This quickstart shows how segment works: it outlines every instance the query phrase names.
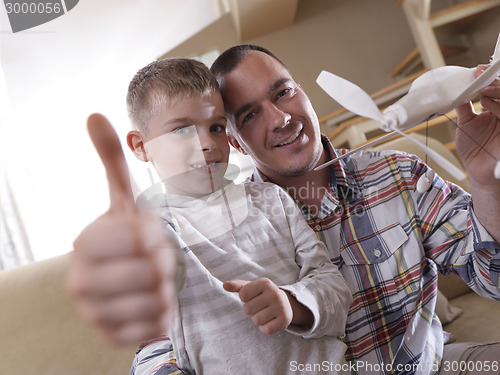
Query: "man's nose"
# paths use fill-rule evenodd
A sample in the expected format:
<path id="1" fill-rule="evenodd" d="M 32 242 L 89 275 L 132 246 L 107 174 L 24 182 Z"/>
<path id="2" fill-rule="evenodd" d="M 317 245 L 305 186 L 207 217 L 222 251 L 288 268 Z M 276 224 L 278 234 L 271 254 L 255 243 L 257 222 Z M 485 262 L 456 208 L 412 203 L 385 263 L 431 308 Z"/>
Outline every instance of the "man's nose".
<path id="1" fill-rule="evenodd" d="M 264 107 L 267 113 L 268 119 L 268 123 L 273 131 L 280 129 L 286 126 L 291 120 L 291 115 L 280 108 L 274 103 L 270 102 Z"/>

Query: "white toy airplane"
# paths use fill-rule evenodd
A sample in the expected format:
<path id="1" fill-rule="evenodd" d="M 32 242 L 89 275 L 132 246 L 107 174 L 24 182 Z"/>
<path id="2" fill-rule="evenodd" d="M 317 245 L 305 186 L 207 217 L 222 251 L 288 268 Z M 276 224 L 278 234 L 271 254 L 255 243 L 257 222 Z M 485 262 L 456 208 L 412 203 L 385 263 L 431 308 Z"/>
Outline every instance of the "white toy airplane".
<path id="1" fill-rule="evenodd" d="M 430 119 L 447 113 L 464 103 L 471 101 L 482 89 L 490 84 L 500 76 L 500 34 L 490 65 L 479 77 L 474 78 L 475 68 L 467 68 L 455 66 L 445 66 L 430 70 L 419 77 L 413 82 L 408 93 L 396 102 L 381 112 L 370 96 L 363 90 L 351 82 L 326 71 L 322 71 L 317 79 L 317 83 L 324 91 L 345 108 L 360 116 L 370 118 L 379 122 L 382 129 L 389 133 L 371 142 L 351 151 L 316 168 L 321 169 L 360 150 L 380 142 L 397 134 L 404 136 L 414 143 L 459 180 L 466 178 L 462 171 L 442 156 L 422 143 L 408 136 L 404 131 Z M 428 190 L 434 177 L 434 172 L 428 168 L 428 173 L 421 177 L 417 185 L 417 190 L 422 193 Z M 497 163 L 494 172 L 495 178 L 500 179 L 500 160 L 495 159 Z"/>

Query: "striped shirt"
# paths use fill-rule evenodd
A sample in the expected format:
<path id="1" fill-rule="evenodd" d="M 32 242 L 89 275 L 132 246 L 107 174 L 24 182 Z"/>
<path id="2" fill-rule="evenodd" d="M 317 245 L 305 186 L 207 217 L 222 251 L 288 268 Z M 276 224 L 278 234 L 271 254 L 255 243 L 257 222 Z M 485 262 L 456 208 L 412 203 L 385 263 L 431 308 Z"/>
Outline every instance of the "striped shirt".
<path id="1" fill-rule="evenodd" d="M 416 156 L 388 151 L 366 151 L 339 161 L 331 166 L 331 181 L 322 199 L 320 211 L 315 217 L 304 203 L 297 202 L 308 223 L 328 248 L 332 262 L 338 266 L 353 294 L 353 301 L 348 316 L 345 341 L 348 347 L 345 358 L 353 364 L 354 373 L 383 374 L 433 374 L 437 372 L 442 356 L 445 335 L 435 311 L 437 292 L 437 271 L 447 274 L 454 271 L 479 295 L 499 300 L 500 248 L 482 226 L 474 215 L 471 197 L 460 188 L 436 176 L 430 190 L 420 195 L 415 189 L 419 177 L 428 167 Z M 348 150 L 334 150 L 328 139 L 323 138 L 325 150 L 334 158 Z M 258 181 L 270 181 L 256 169 L 252 179 Z"/>
<path id="2" fill-rule="evenodd" d="M 325 246 L 308 226 L 294 202 L 284 190 L 274 184 L 247 182 L 241 184 L 229 183 L 217 191 L 202 199 L 171 195 L 166 195 L 159 213 L 178 235 L 185 263 L 186 279 L 183 288 L 179 291 L 177 309 L 170 333 L 178 366 L 191 373 L 229 373 L 246 374 L 250 373 L 295 374 L 297 369 L 307 365 L 316 366 L 315 373 L 348 374 L 349 370 L 344 355 L 347 346 L 336 337 L 344 334 L 347 313 L 351 302 L 351 293 L 336 266 L 331 263 Z M 294 296 L 298 302 L 307 307 L 313 316 L 313 324 L 308 328 L 291 325 L 286 329 L 271 335 L 264 335 L 246 313 L 238 294 L 225 291 L 222 285 L 223 281 L 239 279 L 251 281 L 264 277 L 270 279 L 273 283 Z M 139 353 L 136 373 L 146 373 L 167 367 L 165 354 L 170 344 L 165 340 L 157 340 Z"/>

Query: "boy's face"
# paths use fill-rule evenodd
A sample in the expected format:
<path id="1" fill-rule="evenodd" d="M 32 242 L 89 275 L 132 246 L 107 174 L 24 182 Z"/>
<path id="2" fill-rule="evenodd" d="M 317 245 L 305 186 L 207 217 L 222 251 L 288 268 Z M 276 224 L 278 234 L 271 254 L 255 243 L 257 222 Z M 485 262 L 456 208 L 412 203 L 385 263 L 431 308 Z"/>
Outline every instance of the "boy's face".
<path id="1" fill-rule="evenodd" d="M 143 137 L 144 148 L 148 161 L 151 161 L 169 193 L 193 196 L 202 196 L 213 192 L 219 188 L 226 170 L 229 156 L 229 147 L 226 134 L 226 120 L 222 98 L 218 92 L 213 94 L 196 97 L 188 97 L 180 96 L 162 106 L 152 117 L 148 123 L 148 132 L 147 137 Z"/>

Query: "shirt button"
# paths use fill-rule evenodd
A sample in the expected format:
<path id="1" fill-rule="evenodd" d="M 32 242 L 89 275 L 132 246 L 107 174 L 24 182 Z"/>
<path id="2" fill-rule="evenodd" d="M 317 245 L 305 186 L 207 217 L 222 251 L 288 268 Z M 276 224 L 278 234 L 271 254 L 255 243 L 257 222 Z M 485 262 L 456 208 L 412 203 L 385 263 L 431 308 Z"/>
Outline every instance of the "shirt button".
<path id="1" fill-rule="evenodd" d="M 381 255 L 381 251 L 379 249 L 375 249 L 374 252 L 375 257 L 380 257 Z"/>
<path id="2" fill-rule="evenodd" d="M 316 224 L 314 228 L 315 231 L 320 231 L 321 229 L 321 225 L 320 224 Z"/>

